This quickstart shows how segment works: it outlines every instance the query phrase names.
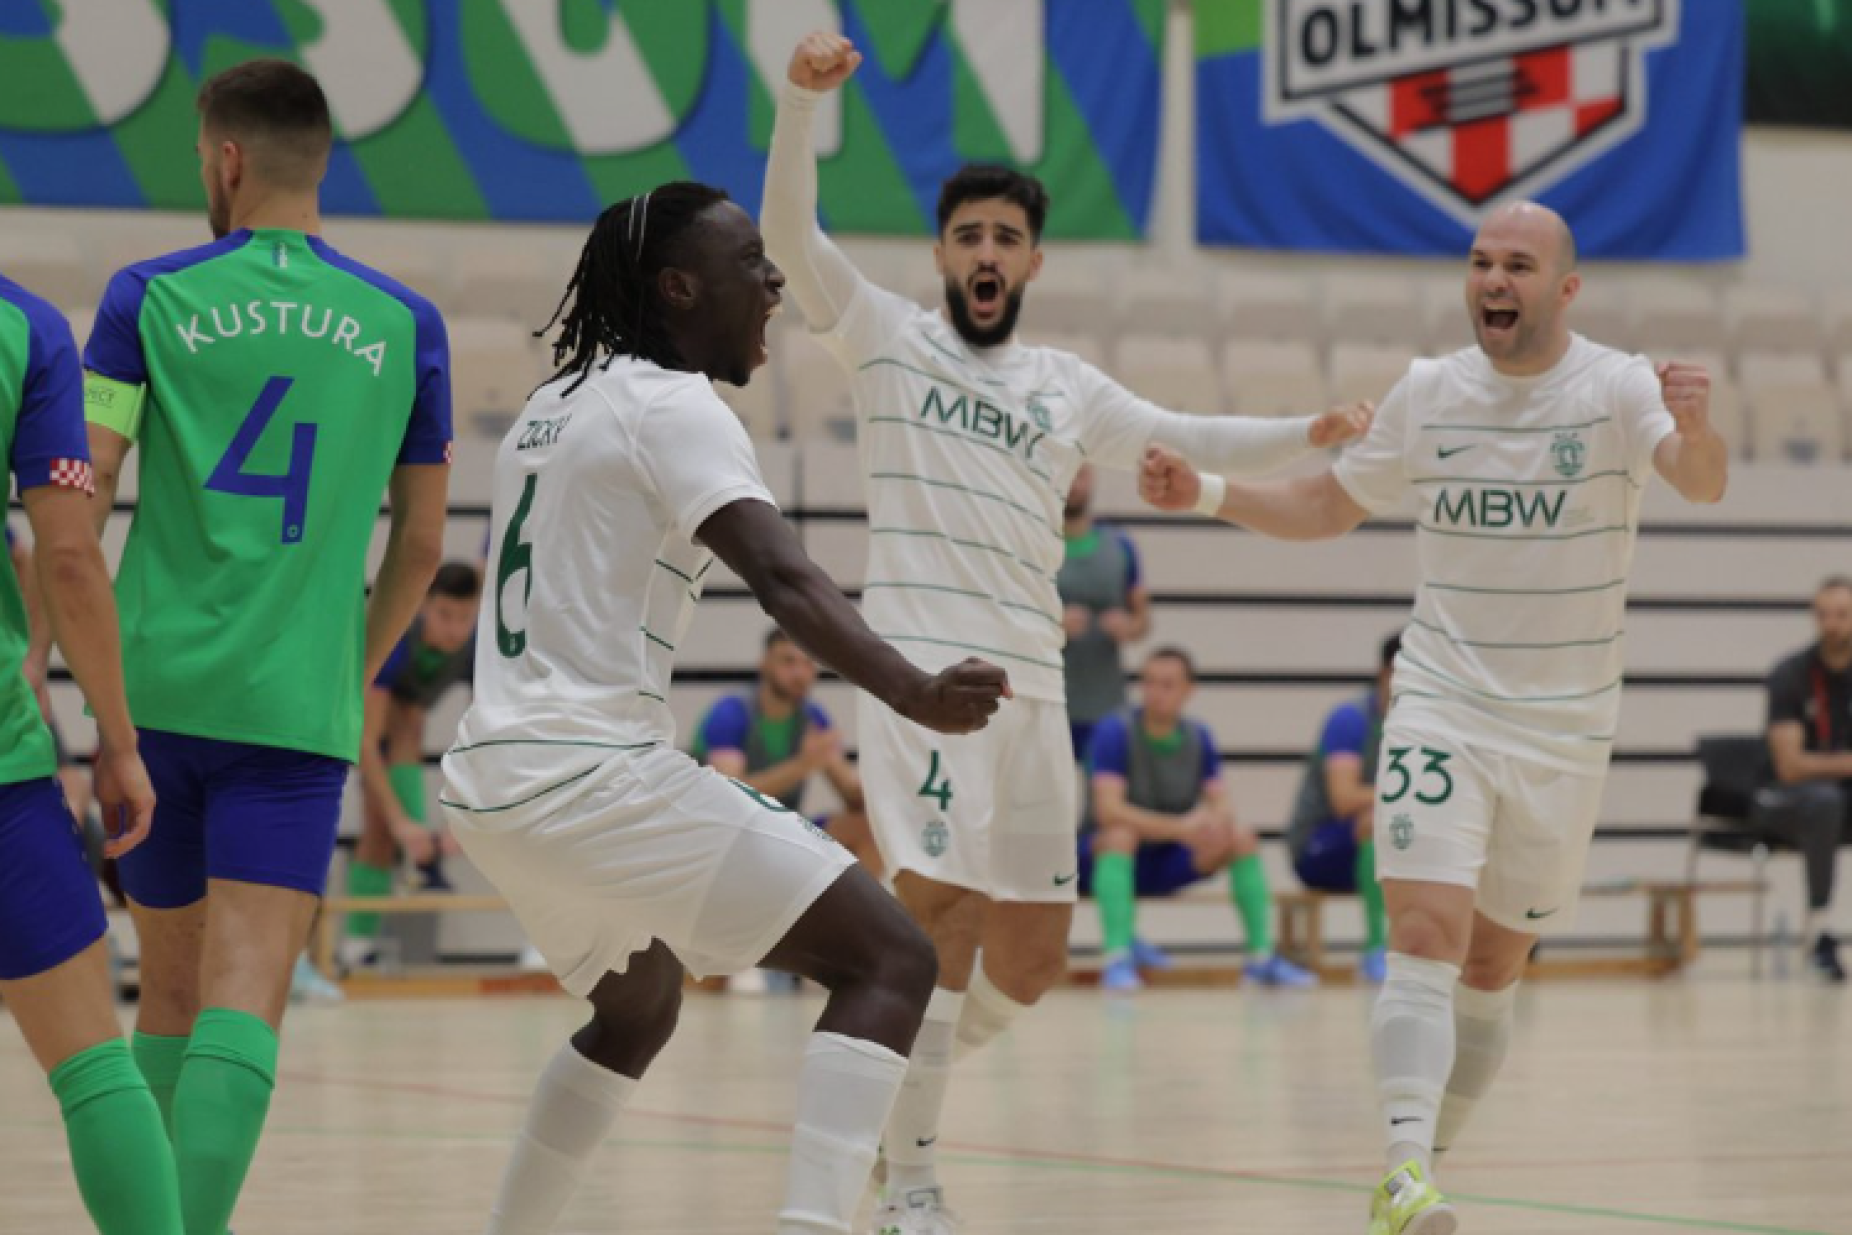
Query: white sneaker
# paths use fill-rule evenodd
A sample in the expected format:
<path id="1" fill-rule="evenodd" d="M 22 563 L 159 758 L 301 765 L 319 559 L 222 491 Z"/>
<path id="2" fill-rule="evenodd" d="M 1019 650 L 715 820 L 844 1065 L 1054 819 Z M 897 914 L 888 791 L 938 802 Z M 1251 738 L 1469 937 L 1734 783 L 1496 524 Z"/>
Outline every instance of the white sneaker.
<path id="1" fill-rule="evenodd" d="M 292 973 L 290 1002 L 326 1006 L 344 1003 L 344 993 L 341 988 L 330 981 L 317 970 L 305 955 L 299 957 Z"/>
<path id="2" fill-rule="evenodd" d="M 873 1214 L 872 1235 L 952 1235 L 963 1223 L 958 1214 L 944 1205 L 941 1187 L 933 1187 L 908 1191 L 900 1201 L 884 1203 Z"/>

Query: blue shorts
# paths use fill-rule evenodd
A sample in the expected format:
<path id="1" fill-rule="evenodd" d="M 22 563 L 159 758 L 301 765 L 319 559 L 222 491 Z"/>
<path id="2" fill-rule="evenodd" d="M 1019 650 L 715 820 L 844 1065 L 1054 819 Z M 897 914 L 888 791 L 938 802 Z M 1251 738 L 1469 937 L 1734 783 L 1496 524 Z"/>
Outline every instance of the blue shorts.
<path id="1" fill-rule="evenodd" d="M 86 857 L 83 841 L 56 780 L 49 778 L 0 786 L 0 980 L 18 980 L 49 971 L 75 957 L 103 937 L 107 927 L 100 890 Z"/>
<path id="2" fill-rule="evenodd" d="M 143 729 L 139 747 L 158 798 L 151 836 L 118 863 L 124 890 L 132 900 L 149 908 L 172 909 L 194 904 L 205 895 L 209 878 L 295 889 L 319 897 L 323 892 L 334 849 L 349 763 L 322 755 Z"/>
<path id="3" fill-rule="evenodd" d="M 1353 824 L 1345 821 L 1332 821 L 1318 826 L 1301 852 L 1294 856 L 1295 871 L 1302 884 L 1309 890 L 1345 894 L 1357 892 L 1355 870 L 1358 851 Z"/>
<path id="4" fill-rule="evenodd" d="M 1070 720 L 1070 731 L 1074 755 L 1077 762 L 1082 763 L 1086 761 L 1090 746 L 1092 735 L 1098 722 Z"/>
<path id="5" fill-rule="evenodd" d="M 1159 842 L 1140 845 L 1135 858 L 1135 891 L 1139 897 L 1167 897 L 1207 877 L 1196 869 L 1194 858 L 1187 846 L 1178 842 Z M 1090 895 L 1092 887 L 1094 833 L 1090 831 L 1081 835 L 1079 845 L 1080 890 L 1083 895 Z"/>

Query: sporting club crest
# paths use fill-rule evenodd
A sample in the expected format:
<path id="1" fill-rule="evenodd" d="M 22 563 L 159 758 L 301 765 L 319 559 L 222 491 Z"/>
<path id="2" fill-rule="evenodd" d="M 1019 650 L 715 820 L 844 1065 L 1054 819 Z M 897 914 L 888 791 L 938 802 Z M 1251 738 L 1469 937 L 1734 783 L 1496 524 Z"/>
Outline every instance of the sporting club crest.
<path id="1" fill-rule="evenodd" d="M 1535 192 L 1566 177 L 1638 130 L 1648 112 L 1644 52 L 1676 40 L 1681 0 L 1266 0 L 1265 113 L 1268 124 L 1313 119 L 1469 227 L 1500 201 Z"/>
<path id="2" fill-rule="evenodd" d="M 1572 479 L 1582 473 L 1586 458 L 1586 446 L 1575 433 L 1563 432 L 1555 435 L 1550 448 L 1553 464 L 1559 475 Z"/>

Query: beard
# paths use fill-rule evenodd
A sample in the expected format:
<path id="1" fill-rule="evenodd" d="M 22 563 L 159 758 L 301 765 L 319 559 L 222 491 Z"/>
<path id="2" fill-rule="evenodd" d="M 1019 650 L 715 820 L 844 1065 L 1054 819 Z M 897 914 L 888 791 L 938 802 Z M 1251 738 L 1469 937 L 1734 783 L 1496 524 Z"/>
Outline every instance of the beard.
<path id="1" fill-rule="evenodd" d="M 1007 295 L 1003 312 L 994 325 L 982 328 L 971 318 L 969 302 L 963 286 L 948 278 L 945 283 L 945 297 L 951 322 L 959 335 L 972 347 L 989 348 L 1007 342 L 1013 334 L 1021 309 L 1023 289 L 1019 287 L 1011 290 Z"/>
<path id="2" fill-rule="evenodd" d="M 222 239 L 231 233 L 229 203 L 221 193 L 208 192 L 208 223 L 215 239 Z"/>

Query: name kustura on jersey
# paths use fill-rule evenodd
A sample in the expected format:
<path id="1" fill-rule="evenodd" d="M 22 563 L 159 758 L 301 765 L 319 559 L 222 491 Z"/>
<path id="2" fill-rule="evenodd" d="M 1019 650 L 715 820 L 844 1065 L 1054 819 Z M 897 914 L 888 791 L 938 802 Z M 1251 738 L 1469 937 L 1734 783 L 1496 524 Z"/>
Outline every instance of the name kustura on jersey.
<path id="1" fill-rule="evenodd" d="M 222 343 L 271 337 L 285 339 L 294 336 L 310 340 L 324 340 L 367 364 L 376 378 L 382 376 L 387 360 L 389 343 L 383 332 L 344 312 L 329 307 L 283 300 L 251 300 L 210 307 L 170 324 L 191 356 Z"/>

